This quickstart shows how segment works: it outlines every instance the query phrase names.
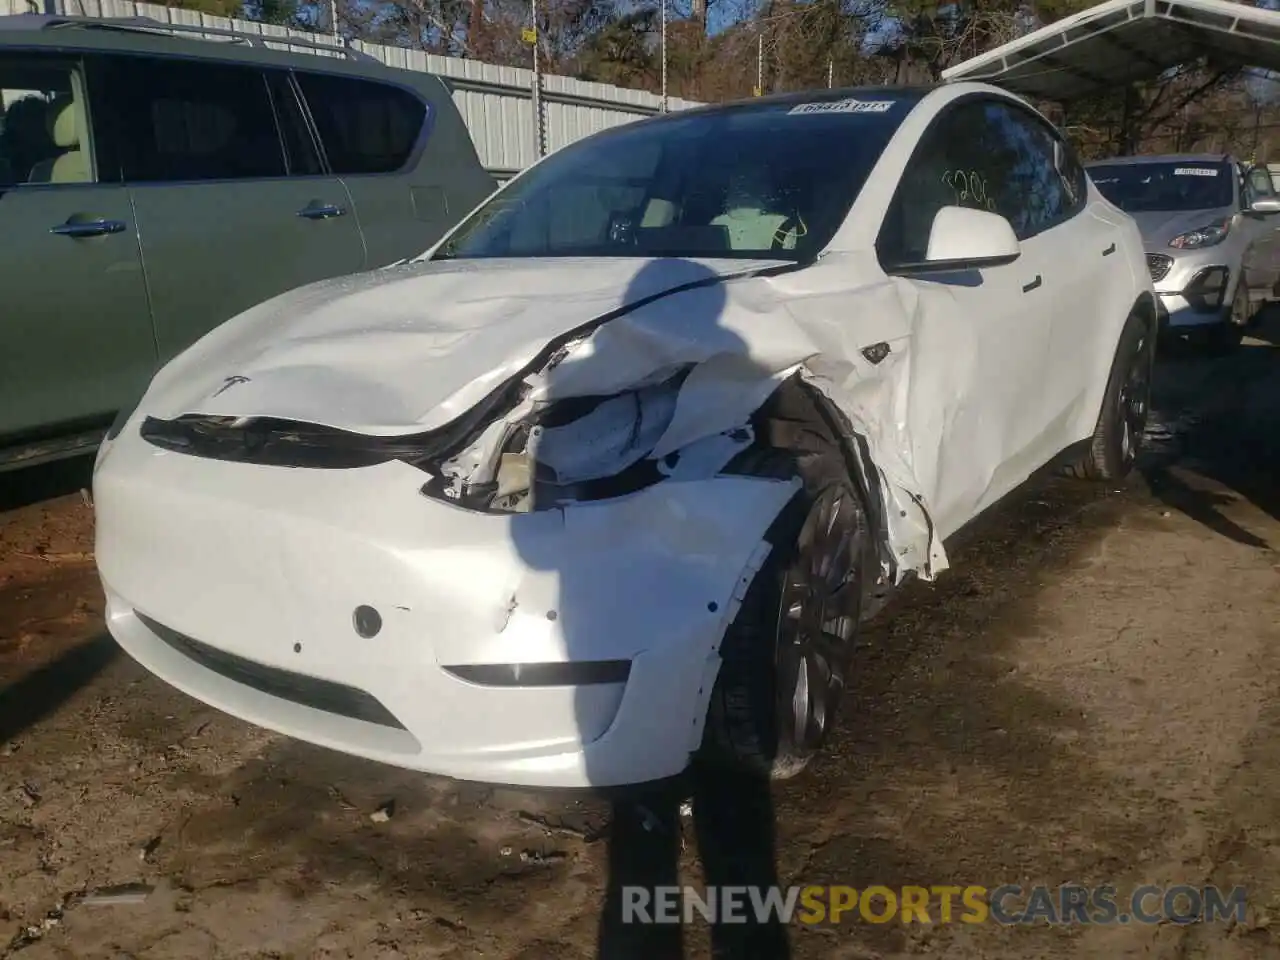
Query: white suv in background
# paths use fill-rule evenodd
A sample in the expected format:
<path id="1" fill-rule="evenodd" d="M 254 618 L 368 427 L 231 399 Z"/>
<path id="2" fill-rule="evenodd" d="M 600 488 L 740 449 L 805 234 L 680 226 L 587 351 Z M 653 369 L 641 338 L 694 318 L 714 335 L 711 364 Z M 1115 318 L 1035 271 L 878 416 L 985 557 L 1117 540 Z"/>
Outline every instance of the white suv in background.
<path id="1" fill-rule="evenodd" d="M 1249 167 L 1224 154 L 1117 157 L 1088 165 L 1089 175 L 1104 196 L 1136 221 L 1143 236 L 1151 278 L 1159 295 L 1162 327 L 1168 335 L 1188 335 L 1221 349 L 1238 344 L 1245 328 L 1255 321 L 1263 304 L 1275 299 L 1280 267 L 1280 202 L 1267 167 Z"/>

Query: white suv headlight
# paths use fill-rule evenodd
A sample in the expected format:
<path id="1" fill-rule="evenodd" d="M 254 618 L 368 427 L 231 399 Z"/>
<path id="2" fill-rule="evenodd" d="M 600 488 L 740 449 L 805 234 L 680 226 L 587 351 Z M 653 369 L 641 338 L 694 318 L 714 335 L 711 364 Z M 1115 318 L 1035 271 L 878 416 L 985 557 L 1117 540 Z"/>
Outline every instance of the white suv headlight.
<path id="1" fill-rule="evenodd" d="M 1195 249 L 1213 246 L 1223 241 L 1229 234 L 1232 220 L 1228 218 L 1180 234 L 1172 239 L 1169 243 L 1170 248 L 1183 249 Z"/>

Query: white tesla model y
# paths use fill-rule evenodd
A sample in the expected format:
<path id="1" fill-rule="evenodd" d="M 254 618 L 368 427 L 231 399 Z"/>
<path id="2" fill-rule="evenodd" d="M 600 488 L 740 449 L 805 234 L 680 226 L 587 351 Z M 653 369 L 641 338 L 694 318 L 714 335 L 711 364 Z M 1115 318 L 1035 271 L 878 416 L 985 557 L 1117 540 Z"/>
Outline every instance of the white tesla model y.
<path id="1" fill-rule="evenodd" d="M 947 538 L 1038 469 L 1059 460 L 1084 477 L 1115 479 L 1129 471 L 1142 433 L 1154 352 L 1155 302 L 1137 227 L 1098 193 L 1060 133 L 1026 103 L 991 86 L 960 85 L 799 93 L 681 112 L 613 128 L 558 150 L 510 181 L 419 259 L 297 289 L 235 316 L 160 369 L 140 402 L 113 425 L 96 464 L 97 555 L 113 637 L 148 670 L 194 697 L 268 729 L 377 761 L 464 779 L 532 786 L 616 786 L 669 778 L 699 757 L 782 778 L 799 772 L 829 736 L 844 684 L 856 681 L 858 625 L 907 577 L 932 579 L 947 567 Z"/>

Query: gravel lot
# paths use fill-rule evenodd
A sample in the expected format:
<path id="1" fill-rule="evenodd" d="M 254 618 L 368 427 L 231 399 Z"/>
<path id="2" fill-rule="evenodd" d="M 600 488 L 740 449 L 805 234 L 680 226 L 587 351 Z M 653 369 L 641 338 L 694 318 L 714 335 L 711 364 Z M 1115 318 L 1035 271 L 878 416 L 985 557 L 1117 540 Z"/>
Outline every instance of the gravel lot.
<path id="1" fill-rule="evenodd" d="M 600 924 L 607 888 L 666 877 L 742 883 L 775 870 L 782 883 L 854 885 L 1056 883 L 1247 885 L 1250 903 L 1245 923 L 1068 927 L 854 922 L 787 929 L 792 957 L 1211 957 L 1217 960 L 1280 955 L 1272 920 L 1280 911 L 1280 732 L 1280 322 L 1273 318 L 1232 358 L 1162 357 L 1153 444 L 1140 474 L 1121 489 L 1096 489 L 1053 478 L 1035 482 L 996 510 L 953 553 L 954 568 L 936 585 L 912 588 L 871 629 L 835 743 L 809 773 L 761 798 L 728 781 L 700 784 L 692 817 L 658 808 L 653 831 L 640 828 L 635 806 L 513 792 L 420 777 L 292 742 L 214 712 L 150 678 L 106 637 L 92 555 L 92 513 L 77 491 L 89 468 L 83 461 L 0 478 L 0 958 L 472 958 L 674 957 L 671 931 Z M 139 901 L 94 905 L 85 894 L 123 884 L 144 884 Z M 685 956 L 711 955 L 706 924 L 684 929 Z M 730 950 L 734 956 L 767 954 L 758 933 Z"/>

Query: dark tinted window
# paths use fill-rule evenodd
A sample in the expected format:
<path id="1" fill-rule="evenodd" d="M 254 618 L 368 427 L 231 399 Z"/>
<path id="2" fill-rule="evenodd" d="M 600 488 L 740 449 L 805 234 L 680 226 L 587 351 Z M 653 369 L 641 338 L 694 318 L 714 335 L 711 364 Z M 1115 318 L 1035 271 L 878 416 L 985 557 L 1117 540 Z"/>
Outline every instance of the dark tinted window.
<path id="1" fill-rule="evenodd" d="M 134 57 L 110 57 L 103 60 L 110 106 L 117 122 L 115 138 L 125 179 L 132 182 L 188 181 L 273 177 L 285 175 L 285 159 L 264 74 L 256 69 L 243 66 Z"/>
<path id="2" fill-rule="evenodd" d="M 627 125 L 564 147 L 517 180 L 465 222 L 438 252 L 437 257 L 667 256 L 672 257 L 712 256 L 801 260 L 820 251 L 837 231 L 885 144 L 917 101 L 912 95 L 868 95 L 866 100 L 816 98 L 812 104 L 768 103 L 706 113 L 676 114 L 651 123 Z"/>
<path id="3" fill-rule="evenodd" d="M 1234 201 L 1233 180 L 1237 173 L 1229 163 L 1196 161 L 1153 161 L 1129 163 L 1101 164 L 1090 168 L 1091 179 L 1109 201 L 1127 212 L 1207 210 L 1231 206 Z"/>
<path id="4" fill-rule="evenodd" d="M 288 170 L 291 175 L 320 175 L 323 170 L 316 144 L 287 71 L 267 71 L 266 76 L 277 123 L 281 133 Z"/>
<path id="5" fill-rule="evenodd" d="M 955 106 L 930 128 L 910 161 L 889 210 L 877 246 L 883 263 L 919 262 L 925 260 L 930 232 L 936 213 L 944 206 L 962 206 L 999 213 L 1008 220 L 1021 240 L 1053 226 L 1080 206 L 1057 169 L 1053 133 L 1032 115 L 1011 104 L 978 99 Z"/>
<path id="6" fill-rule="evenodd" d="M 298 73 L 297 78 L 313 117 L 332 170 L 338 174 L 360 174 L 392 172 L 401 169 L 412 155 L 426 117 L 426 104 L 406 90 L 369 81 L 318 74 Z"/>

